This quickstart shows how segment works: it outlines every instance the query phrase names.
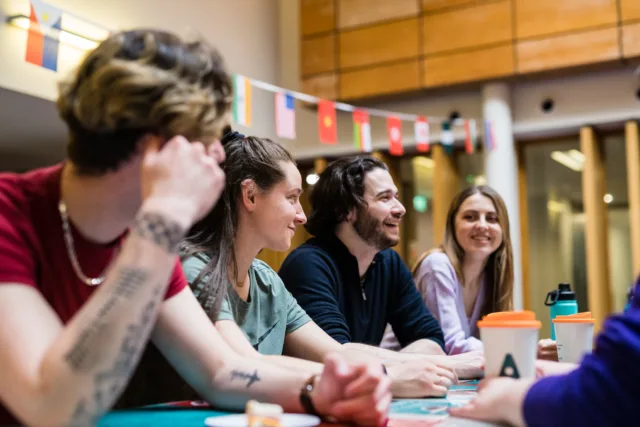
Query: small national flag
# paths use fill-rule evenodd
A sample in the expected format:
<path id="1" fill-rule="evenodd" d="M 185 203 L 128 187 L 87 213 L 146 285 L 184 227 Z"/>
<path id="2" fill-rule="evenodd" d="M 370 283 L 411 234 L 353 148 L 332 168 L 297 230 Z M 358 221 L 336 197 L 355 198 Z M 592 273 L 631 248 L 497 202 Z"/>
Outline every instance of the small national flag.
<path id="1" fill-rule="evenodd" d="M 488 120 L 484 120 L 484 140 L 487 151 L 493 151 L 496 147 L 496 143 L 492 123 Z"/>
<path id="2" fill-rule="evenodd" d="M 399 118 L 390 115 L 387 119 L 387 127 L 389 142 L 389 154 L 396 156 L 401 156 L 403 153 L 403 148 L 401 130 L 401 122 Z"/>
<path id="3" fill-rule="evenodd" d="M 249 79 L 240 75 L 235 75 L 233 80 L 234 84 L 233 117 L 235 122 L 240 125 L 247 127 L 251 127 L 251 85 Z"/>
<path id="4" fill-rule="evenodd" d="M 62 11 L 40 0 L 30 0 L 30 19 L 25 60 L 30 63 L 34 64 L 53 71 L 57 71 L 59 44 L 59 33 L 61 29 Z"/>
<path id="5" fill-rule="evenodd" d="M 337 144 L 337 129 L 335 103 L 327 100 L 320 100 L 318 106 L 318 120 L 319 138 L 322 144 Z"/>
<path id="6" fill-rule="evenodd" d="M 429 125 L 428 120 L 424 117 L 418 117 L 414 125 L 414 129 L 417 151 L 422 152 L 429 152 Z"/>
<path id="7" fill-rule="evenodd" d="M 441 138 L 440 136 L 441 143 L 447 153 L 452 153 L 453 149 L 454 139 L 453 133 L 451 129 L 451 123 L 447 121 L 443 121 L 441 129 Z"/>
<path id="8" fill-rule="evenodd" d="M 464 124 L 465 134 L 465 149 L 468 154 L 472 154 L 475 150 L 477 139 L 476 125 L 475 120 L 465 120 Z"/>
<path id="9" fill-rule="evenodd" d="M 276 133 L 278 137 L 290 139 L 296 139 L 295 111 L 295 102 L 293 96 L 278 91 L 275 96 L 276 124 Z"/>
<path id="10" fill-rule="evenodd" d="M 369 115 L 366 111 L 357 110 L 353 112 L 354 134 L 354 144 L 356 148 L 363 152 L 369 152 L 372 150 L 371 137 L 371 131 Z"/>

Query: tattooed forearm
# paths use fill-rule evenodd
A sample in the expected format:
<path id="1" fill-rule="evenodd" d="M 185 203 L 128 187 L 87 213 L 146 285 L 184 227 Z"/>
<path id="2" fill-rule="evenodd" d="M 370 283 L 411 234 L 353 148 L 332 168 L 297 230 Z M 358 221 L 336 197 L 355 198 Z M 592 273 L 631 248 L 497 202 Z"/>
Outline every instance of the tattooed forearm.
<path id="1" fill-rule="evenodd" d="M 101 357 L 105 357 L 104 346 L 110 342 L 110 338 L 113 328 L 113 320 L 109 315 L 113 308 L 117 306 L 119 301 L 130 299 L 146 282 L 149 276 L 148 272 L 138 268 L 125 267 L 115 271 L 115 290 L 107 299 L 99 310 L 95 318 L 80 334 L 76 342 L 65 355 L 65 360 L 74 372 L 87 372 L 91 370 L 101 362 Z"/>
<path id="2" fill-rule="evenodd" d="M 240 370 L 233 370 L 231 373 L 231 381 L 238 380 L 236 379 L 248 381 L 246 387 L 249 388 L 253 384 L 260 381 L 257 370 L 252 373 L 239 371 Z"/>
<path id="3" fill-rule="evenodd" d="M 172 253 L 176 253 L 179 245 L 186 231 L 177 223 L 167 219 L 159 214 L 147 212 L 138 217 L 134 231 L 139 235 L 150 240 Z"/>
<path id="4" fill-rule="evenodd" d="M 143 350 L 147 343 L 146 339 L 154 322 L 154 314 L 160 302 L 160 297 L 163 286 L 157 286 L 152 298 L 143 308 L 138 321 L 128 326 L 115 361 L 111 367 L 94 375 L 94 387 L 92 396 L 87 396 L 79 400 L 74 411 L 70 425 L 79 426 L 94 425 L 98 417 L 107 411 L 125 387 Z"/>

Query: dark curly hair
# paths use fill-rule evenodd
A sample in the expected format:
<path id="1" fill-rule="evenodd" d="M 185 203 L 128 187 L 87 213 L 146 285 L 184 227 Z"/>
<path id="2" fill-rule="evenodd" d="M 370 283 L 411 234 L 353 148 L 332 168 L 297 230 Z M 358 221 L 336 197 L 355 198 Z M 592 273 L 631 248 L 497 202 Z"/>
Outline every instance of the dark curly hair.
<path id="1" fill-rule="evenodd" d="M 356 156 L 339 159 L 333 162 L 322 172 L 310 195 L 311 212 L 305 227 L 312 236 L 326 236 L 334 233 L 336 226 L 346 220 L 350 212 L 366 206 L 364 198 L 364 181 L 367 173 L 377 168 L 388 170 L 386 164 L 372 156 Z"/>
<path id="2" fill-rule="evenodd" d="M 146 134 L 154 134 L 168 139 L 176 135 L 206 143 L 222 136 L 223 127 L 228 124 L 232 93 L 231 79 L 218 52 L 205 41 L 188 42 L 169 32 L 141 29 L 116 33 L 88 54 L 75 73 L 60 84 L 57 106 L 60 115 L 69 127 L 68 157 L 82 175 L 99 175 L 116 170 L 123 163 L 129 160 L 137 150 L 139 140 Z"/>

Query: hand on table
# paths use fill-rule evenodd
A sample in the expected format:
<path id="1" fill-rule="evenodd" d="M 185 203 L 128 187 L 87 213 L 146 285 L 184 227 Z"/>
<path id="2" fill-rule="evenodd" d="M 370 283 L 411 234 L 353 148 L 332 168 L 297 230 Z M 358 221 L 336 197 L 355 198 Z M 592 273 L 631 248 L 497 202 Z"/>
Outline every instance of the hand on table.
<path id="1" fill-rule="evenodd" d="M 556 341 L 549 339 L 543 339 L 538 342 L 537 358 L 543 360 L 558 361 L 558 355 Z"/>
<path id="2" fill-rule="evenodd" d="M 451 368 L 438 365 L 426 360 L 418 360 L 391 365 L 387 367 L 388 375 L 392 382 L 391 389 L 394 397 L 410 398 L 429 397 L 436 397 L 445 396 L 451 385 L 457 382 L 457 377 Z"/>
<path id="3" fill-rule="evenodd" d="M 478 387 L 478 394 L 475 399 L 463 407 L 455 408 L 451 408 L 449 412 L 452 416 L 457 417 L 466 418 L 489 422 L 501 422 L 518 427 L 524 427 L 525 424 L 522 413 L 522 408 L 526 394 L 534 380 L 515 380 L 511 378 L 494 378 L 481 381 Z"/>
<path id="4" fill-rule="evenodd" d="M 576 369 L 579 365 L 571 363 L 555 362 L 543 360 L 535 360 L 536 375 L 538 378 L 547 376 L 560 375 L 566 374 Z"/>
<path id="5" fill-rule="evenodd" d="M 315 408 L 321 415 L 334 418 L 338 421 L 349 422 L 364 426 L 380 426 L 387 420 L 389 407 L 392 397 L 390 386 L 392 381 L 385 375 L 380 364 L 376 363 L 347 363 L 344 358 L 336 354 L 330 354 L 325 359 L 324 369 L 322 373 L 317 379 L 312 398 Z"/>
<path id="6" fill-rule="evenodd" d="M 459 379 L 475 379 L 483 376 L 485 363 L 484 354 L 482 351 L 475 351 L 471 352 L 449 356 L 430 356 L 429 360 L 439 365 L 453 369 Z"/>

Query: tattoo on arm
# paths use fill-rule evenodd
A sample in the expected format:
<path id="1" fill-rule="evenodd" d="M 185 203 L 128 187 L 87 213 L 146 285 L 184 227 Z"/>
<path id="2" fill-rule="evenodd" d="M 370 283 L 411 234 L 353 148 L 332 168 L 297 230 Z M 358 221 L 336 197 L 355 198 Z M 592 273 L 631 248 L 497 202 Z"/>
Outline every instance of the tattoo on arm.
<path id="1" fill-rule="evenodd" d="M 242 380 L 246 380 L 247 382 L 246 388 L 248 388 L 256 382 L 258 382 L 262 379 L 259 378 L 257 370 L 256 369 L 253 373 L 236 370 L 232 370 L 231 375 L 231 381 L 238 380 L 236 379 Z"/>
<path id="2" fill-rule="evenodd" d="M 137 220 L 134 232 L 144 238 L 150 239 L 156 244 L 164 248 L 169 252 L 176 253 L 179 245 L 186 231 L 177 223 L 167 219 L 160 214 L 144 212 Z"/>
<path id="3" fill-rule="evenodd" d="M 109 368 L 94 375 L 94 387 L 92 395 L 81 398 L 77 404 L 69 424 L 74 427 L 90 425 L 95 425 L 99 416 L 106 412 L 126 385 L 136 365 L 148 341 L 142 337 L 147 336 L 154 323 L 154 313 L 161 300 L 161 292 L 164 286 L 157 286 L 151 299 L 143 308 L 138 321 L 128 325 L 126 332 L 122 340 L 119 352 L 113 365 Z"/>
<path id="4" fill-rule="evenodd" d="M 119 300 L 129 299 L 145 284 L 149 276 L 148 272 L 134 267 L 123 267 L 115 272 L 115 288 L 99 310 L 95 318 L 80 334 L 76 342 L 64 356 L 72 371 L 80 373 L 85 372 L 90 372 L 96 365 L 100 364 L 103 356 L 103 347 L 111 341 L 110 337 L 113 331 L 113 325 L 108 316 Z"/>

